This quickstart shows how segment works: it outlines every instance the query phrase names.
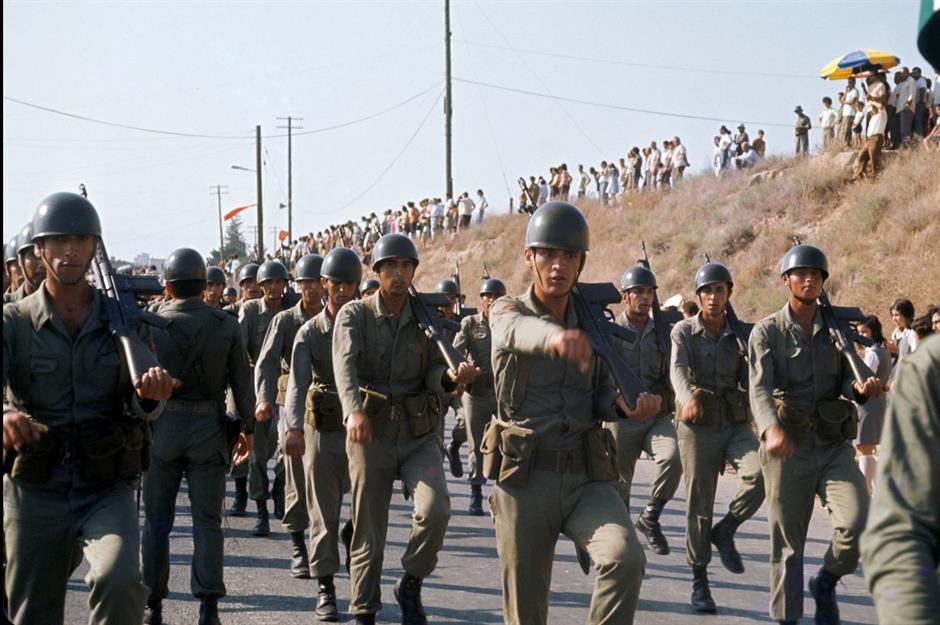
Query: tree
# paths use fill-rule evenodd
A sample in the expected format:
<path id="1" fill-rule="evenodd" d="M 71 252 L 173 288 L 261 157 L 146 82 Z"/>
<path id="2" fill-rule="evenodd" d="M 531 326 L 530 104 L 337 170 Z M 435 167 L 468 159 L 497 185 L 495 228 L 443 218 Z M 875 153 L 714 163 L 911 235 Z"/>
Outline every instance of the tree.
<path id="1" fill-rule="evenodd" d="M 225 228 L 225 247 L 221 256 L 223 261 L 229 258 L 232 254 L 236 254 L 242 262 L 245 262 L 248 256 L 248 247 L 241 229 L 242 227 L 240 217 L 236 216 L 228 221 Z M 208 260 L 210 264 L 217 264 L 220 258 L 219 252 L 216 248 L 211 251 Z"/>

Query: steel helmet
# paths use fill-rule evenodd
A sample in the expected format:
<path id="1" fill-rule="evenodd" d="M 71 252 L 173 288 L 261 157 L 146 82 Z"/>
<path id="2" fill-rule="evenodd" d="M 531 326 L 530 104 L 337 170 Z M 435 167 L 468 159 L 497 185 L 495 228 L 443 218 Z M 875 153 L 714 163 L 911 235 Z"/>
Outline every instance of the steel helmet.
<path id="1" fill-rule="evenodd" d="M 295 281 L 312 280 L 318 280 L 321 276 L 321 268 L 324 262 L 324 258 L 316 254 L 307 254 L 297 261 L 294 269 Z"/>
<path id="2" fill-rule="evenodd" d="M 16 239 L 16 247 L 15 252 L 18 254 L 24 253 L 28 249 L 34 247 L 33 238 L 33 229 L 32 222 L 28 222 L 21 230 Z"/>
<path id="3" fill-rule="evenodd" d="M 794 269 L 801 268 L 810 268 L 819 269 L 822 273 L 824 280 L 828 278 L 829 274 L 827 257 L 822 250 L 815 246 L 806 244 L 799 244 L 790 248 L 783 257 L 780 264 L 780 274 L 783 275 Z"/>
<path id="4" fill-rule="evenodd" d="M 451 279 L 445 279 L 438 282 L 435 289 L 435 292 L 441 294 L 455 295 L 459 297 L 460 291 L 456 282 Z"/>
<path id="5" fill-rule="evenodd" d="M 164 268 L 164 278 L 165 282 L 170 283 L 183 280 L 207 280 L 207 270 L 204 258 L 199 252 L 191 248 L 179 248 L 171 253 L 167 259 Z"/>
<path id="6" fill-rule="evenodd" d="M 376 290 L 380 288 L 380 284 L 377 279 L 368 278 L 363 280 L 359 288 L 361 294 L 362 293 L 372 290 Z"/>
<path id="7" fill-rule="evenodd" d="M 654 274 L 647 268 L 641 264 L 637 264 L 628 268 L 621 276 L 621 291 L 626 291 L 632 288 L 640 286 L 647 286 L 657 288 L 656 280 Z"/>
<path id="8" fill-rule="evenodd" d="M 578 208 L 568 202 L 558 201 L 551 201 L 542 205 L 534 212 L 529 220 L 526 232 L 525 244 L 526 248 L 545 248 L 587 252 L 589 248 L 589 227 L 586 218 Z"/>
<path id="9" fill-rule="evenodd" d="M 697 293 L 705 286 L 716 283 L 724 282 L 728 284 L 730 290 L 733 286 L 733 279 L 730 271 L 724 264 L 717 262 L 707 262 L 698 269 L 695 278 L 695 288 Z"/>
<path id="10" fill-rule="evenodd" d="M 58 235 L 101 236 L 101 227 L 99 217 L 95 208 L 86 198 L 78 194 L 69 192 L 57 192 L 45 198 L 37 208 L 32 221 L 32 241 L 48 236 Z"/>
<path id="11" fill-rule="evenodd" d="M 322 267 L 320 272 L 323 277 L 336 282 L 352 282 L 357 283 L 361 280 L 362 272 L 362 263 L 358 255 L 353 250 L 343 247 L 338 247 L 331 250 L 324 259 Z M 376 282 L 376 288 L 379 286 Z"/>
<path id="12" fill-rule="evenodd" d="M 226 284 L 226 277 L 224 272 L 221 268 L 213 266 L 208 268 L 206 275 L 206 279 L 208 283 L 215 283 Z"/>
<path id="13" fill-rule="evenodd" d="M 247 280 L 256 280 L 258 271 L 260 266 L 256 263 L 249 263 L 242 267 L 239 273 L 239 279 L 238 284 L 240 285 Z"/>
<path id="14" fill-rule="evenodd" d="M 483 281 L 480 290 L 480 295 L 489 294 L 498 297 L 503 297 L 506 293 L 506 286 L 501 280 L 494 278 L 488 278 Z"/>
<path id="15" fill-rule="evenodd" d="M 288 270 L 280 261 L 271 260 L 263 263 L 258 269 L 256 276 L 256 281 L 260 284 L 273 279 L 281 279 L 286 282 L 289 279 Z"/>
<path id="16" fill-rule="evenodd" d="M 417 250 L 414 244 L 410 238 L 402 234 L 394 233 L 382 236 L 374 246 L 372 254 L 372 268 L 374 269 L 384 260 L 395 258 L 408 258 L 414 260 L 416 267 L 419 261 Z"/>

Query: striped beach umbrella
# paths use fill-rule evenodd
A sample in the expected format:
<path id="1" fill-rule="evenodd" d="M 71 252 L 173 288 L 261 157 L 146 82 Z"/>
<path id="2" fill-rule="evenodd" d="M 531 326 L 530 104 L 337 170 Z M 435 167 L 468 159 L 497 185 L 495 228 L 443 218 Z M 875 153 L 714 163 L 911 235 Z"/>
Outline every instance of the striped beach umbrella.
<path id="1" fill-rule="evenodd" d="M 836 58 L 820 70 L 821 78 L 831 80 L 842 80 L 861 73 L 888 69 L 899 64 L 901 60 L 894 55 L 880 50 L 857 50 Z"/>

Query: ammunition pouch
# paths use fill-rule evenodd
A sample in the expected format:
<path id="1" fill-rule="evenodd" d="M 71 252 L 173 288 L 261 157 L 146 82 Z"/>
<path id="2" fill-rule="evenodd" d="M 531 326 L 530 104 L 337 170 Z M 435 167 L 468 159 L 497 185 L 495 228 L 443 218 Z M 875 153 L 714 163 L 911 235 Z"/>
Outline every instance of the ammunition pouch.
<path id="1" fill-rule="evenodd" d="M 55 467 L 62 463 L 65 453 L 65 442 L 59 433 L 45 425 L 33 422 L 32 424 L 38 434 L 37 440 L 27 446 L 23 446 L 14 451 L 5 451 L 3 455 L 13 458 L 9 472 L 11 477 L 28 484 L 40 486 L 48 482 Z"/>
<path id="2" fill-rule="evenodd" d="M 720 422 L 723 417 L 730 423 L 747 423 L 750 419 L 750 409 L 747 394 L 743 391 L 736 389 L 728 391 L 720 395 L 709 389 L 698 387 L 693 387 L 693 398 L 699 402 L 703 409 L 703 416 L 693 422 L 680 414 L 676 414 L 679 420 L 687 423 L 691 422 L 700 425 L 709 425 Z"/>
<path id="3" fill-rule="evenodd" d="M 613 433 L 608 428 L 596 427 L 585 432 L 584 439 L 584 447 L 587 463 L 587 471 L 591 481 L 606 481 L 615 480 L 620 477 L 617 461 L 616 445 Z"/>
<path id="4" fill-rule="evenodd" d="M 320 387 L 311 386 L 306 396 L 304 422 L 320 431 L 329 432 L 343 431 L 343 409 L 337 392 L 326 390 Z"/>
<path id="5" fill-rule="evenodd" d="M 721 415 L 724 409 L 723 402 L 713 391 L 699 387 L 693 387 L 692 398 L 698 401 L 702 408 L 703 415 L 699 418 L 694 420 L 685 417 L 681 412 L 677 414 L 678 419 L 683 422 L 701 425 L 709 425 L 713 423 L 717 415 Z"/>
<path id="6" fill-rule="evenodd" d="M 650 390 L 652 394 L 659 395 L 662 399 L 662 414 L 669 414 L 676 412 L 675 394 L 668 382 L 662 381 L 652 386 Z"/>
<path id="7" fill-rule="evenodd" d="M 288 384 L 289 374 L 283 374 L 278 377 L 277 384 L 276 404 L 284 407 L 286 398 L 286 391 Z"/>
<path id="8" fill-rule="evenodd" d="M 369 419 L 371 423 L 374 437 L 381 437 L 384 433 L 385 427 L 391 416 L 391 403 L 388 396 L 371 389 L 360 387 L 363 397 L 363 411 Z"/>
<path id="9" fill-rule="evenodd" d="M 502 456 L 500 450 L 500 437 L 501 425 L 496 421 L 491 420 L 485 425 L 481 442 L 480 449 L 483 459 L 483 475 L 486 479 L 493 480 L 498 479 L 501 466 Z"/>
<path id="10" fill-rule="evenodd" d="M 817 434 L 822 441 L 829 443 L 836 443 L 856 438 L 858 427 L 858 417 L 855 405 L 849 400 L 839 398 L 820 400 L 817 404 L 814 424 Z"/>
<path id="11" fill-rule="evenodd" d="M 536 437 L 533 430 L 516 425 L 492 421 L 486 425 L 481 446 L 483 457 L 483 468 L 484 478 L 496 480 L 500 486 L 523 486 L 527 484 L 533 468 L 536 448 Z"/>
<path id="12" fill-rule="evenodd" d="M 799 433 L 809 428 L 811 424 L 811 415 L 806 409 L 780 399 L 776 399 L 777 417 L 780 423 L 788 433 Z"/>
<path id="13" fill-rule="evenodd" d="M 403 401 L 402 408 L 407 421 L 410 435 L 414 438 L 418 438 L 433 432 L 437 432 L 439 426 L 441 413 L 441 399 L 437 393 L 427 392 L 421 392 L 406 395 Z"/>
<path id="14" fill-rule="evenodd" d="M 78 462 L 79 474 L 84 481 L 95 483 L 109 483 L 116 480 L 133 479 L 149 468 L 151 435 L 149 425 L 144 421 L 136 419 L 117 418 L 93 422 L 79 427 L 78 438 Z"/>
<path id="15" fill-rule="evenodd" d="M 726 405 L 726 416 L 731 423 L 745 423 L 749 421 L 751 416 L 747 392 L 736 389 L 732 391 L 726 392 L 723 398 Z"/>

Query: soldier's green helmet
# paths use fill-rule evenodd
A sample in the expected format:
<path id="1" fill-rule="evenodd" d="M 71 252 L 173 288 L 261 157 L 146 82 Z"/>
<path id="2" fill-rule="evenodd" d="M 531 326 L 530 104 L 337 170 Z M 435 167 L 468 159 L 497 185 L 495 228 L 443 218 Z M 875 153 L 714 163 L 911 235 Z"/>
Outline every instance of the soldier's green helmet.
<path id="1" fill-rule="evenodd" d="M 5 244 L 4 249 L 4 264 L 13 263 L 17 261 L 16 251 L 17 245 L 17 237 L 13 237 L 10 241 Z"/>
<path id="2" fill-rule="evenodd" d="M 359 288 L 360 293 L 364 293 L 371 290 L 376 290 L 380 288 L 380 283 L 376 280 L 372 278 L 368 278 L 363 280 Z"/>
<path id="3" fill-rule="evenodd" d="M 703 287 L 708 285 L 723 282 L 728 284 L 729 290 L 733 287 L 733 278 L 729 269 L 721 263 L 717 262 L 707 262 L 698 269 L 695 278 L 695 289 L 697 294 Z"/>
<path id="4" fill-rule="evenodd" d="M 337 282 L 350 282 L 357 283 L 361 280 L 362 272 L 362 263 L 358 255 L 353 250 L 343 247 L 338 247 L 331 250 L 326 256 L 323 261 L 323 265 L 321 269 L 321 275 L 329 280 Z M 378 284 L 376 281 L 376 289 Z"/>
<path id="5" fill-rule="evenodd" d="M 199 252 L 191 248 L 180 248 L 173 251 L 167 258 L 164 268 L 164 280 L 168 283 L 185 280 L 207 280 L 207 269 L 204 258 Z"/>
<path id="6" fill-rule="evenodd" d="M 799 244 L 790 248 L 783 257 L 780 264 L 780 274 L 783 275 L 794 269 L 801 268 L 812 268 L 820 270 L 824 280 L 828 278 L 829 274 L 828 267 L 828 259 L 821 249 L 815 246 L 807 244 Z"/>
<path id="7" fill-rule="evenodd" d="M 589 228 L 587 220 L 581 211 L 572 204 L 561 201 L 551 201 L 542 205 L 534 212 L 529 220 L 526 232 L 525 243 L 526 248 L 545 248 L 587 252 L 589 248 Z"/>
<path id="8" fill-rule="evenodd" d="M 206 275 L 206 279 L 208 283 L 213 283 L 226 284 L 226 277 L 224 272 L 221 268 L 213 266 L 208 268 Z"/>
<path id="9" fill-rule="evenodd" d="M 289 279 L 288 270 L 281 262 L 274 260 L 263 262 L 258 269 L 256 276 L 256 280 L 259 285 L 269 280 L 276 279 L 281 279 L 286 282 Z"/>
<path id="10" fill-rule="evenodd" d="M 648 287 L 657 288 L 655 276 L 650 270 L 641 264 L 637 264 L 628 268 L 621 276 L 621 291 L 626 291 L 632 288 L 639 287 Z"/>
<path id="11" fill-rule="evenodd" d="M 260 266 L 256 263 L 248 263 L 240 269 L 238 282 L 239 286 L 247 280 L 256 280 L 258 271 Z"/>
<path id="12" fill-rule="evenodd" d="M 101 236 L 101 227 L 99 217 L 95 208 L 86 198 L 79 194 L 68 192 L 57 192 L 44 199 L 37 208 L 32 220 L 32 241 L 53 235 Z"/>
<path id="13" fill-rule="evenodd" d="M 435 293 L 453 295 L 460 297 L 460 291 L 456 282 L 451 279 L 445 279 L 438 282 L 435 289 Z"/>
<path id="14" fill-rule="evenodd" d="M 480 295 L 487 295 L 485 294 L 493 295 L 500 298 L 506 294 L 506 286 L 501 280 L 494 278 L 488 278 L 482 282 L 480 290 Z"/>
<path id="15" fill-rule="evenodd" d="M 33 239 L 33 229 L 32 222 L 28 222 L 21 230 L 17 236 L 15 253 L 18 255 L 24 253 L 34 246 Z"/>
<path id="16" fill-rule="evenodd" d="M 375 270 L 382 261 L 393 258 L 408 258 L 414 260 L 415 266 L 417 266 L 419 262 L 417 250 L 414 244 L 410 238 L 404 235 L 395 233 L 382 236 L 374 246 L 372 254 L 372 269 Z"/>
<path id="17" fill-rule="evenodd" d="M 319 280 L 322 274 L 322 266 L 324 262 L 324 258 L 317 254 L 307 254 L 297 261 L 294 271 L 295 281 L 314 280 Z"/>
<path id="18" fill-rule="evenodd" d="M 232 297 L 237 296 L 237 290 L 233 287 L 229 286 L 224 289 L 223 293 L 223 297 Z"/>

